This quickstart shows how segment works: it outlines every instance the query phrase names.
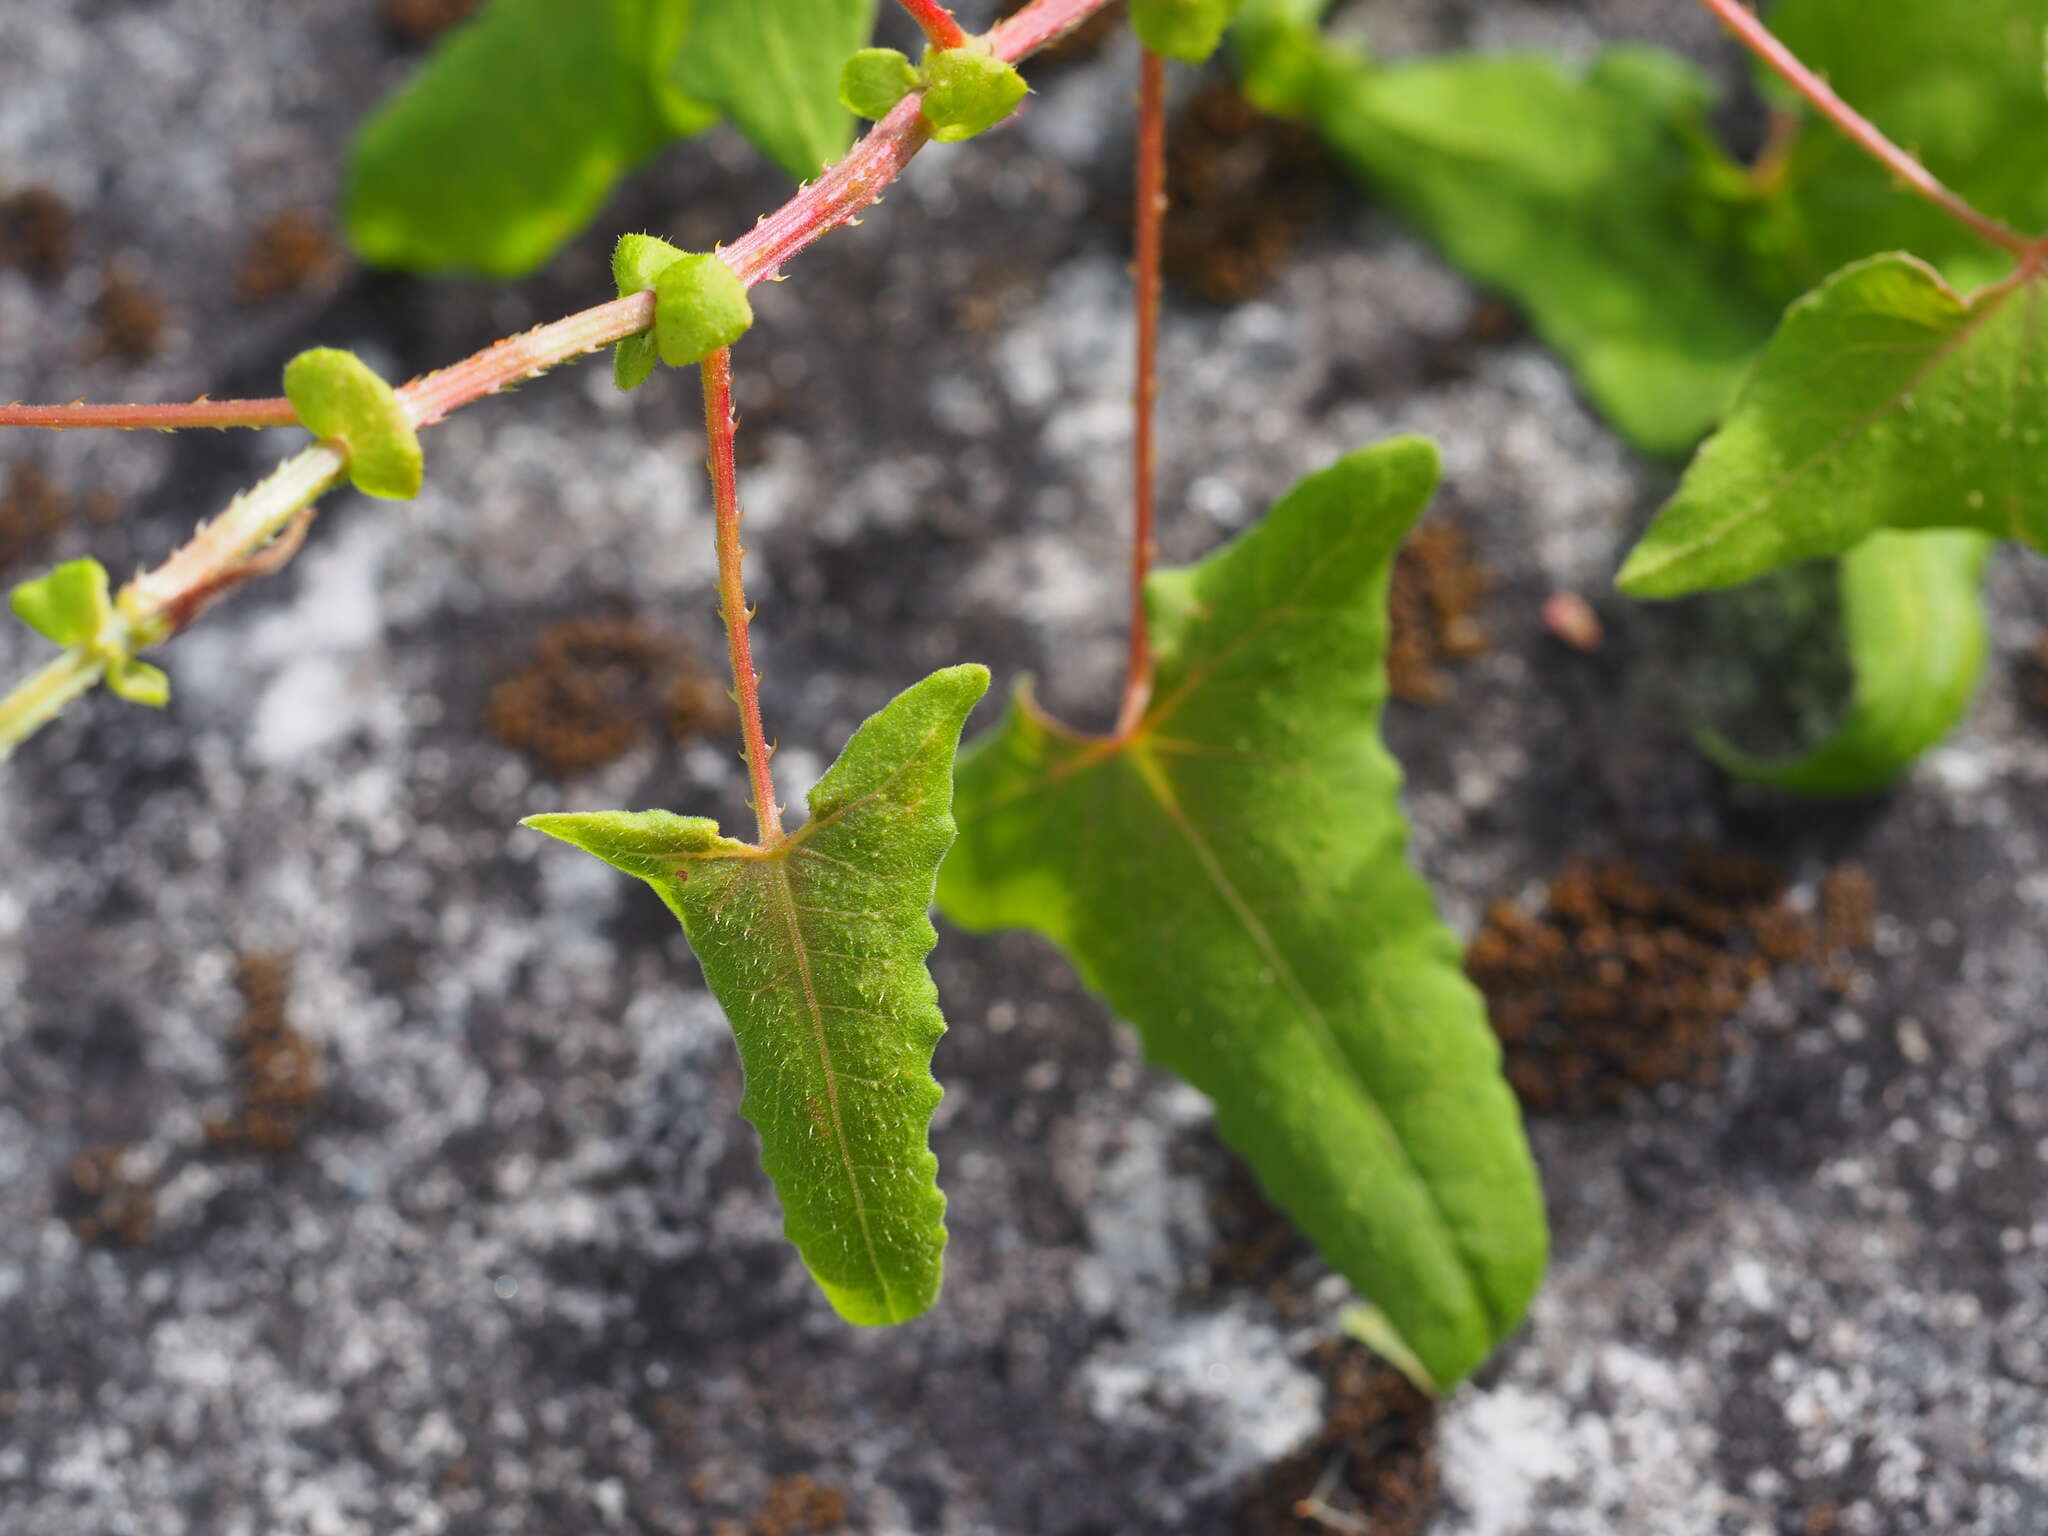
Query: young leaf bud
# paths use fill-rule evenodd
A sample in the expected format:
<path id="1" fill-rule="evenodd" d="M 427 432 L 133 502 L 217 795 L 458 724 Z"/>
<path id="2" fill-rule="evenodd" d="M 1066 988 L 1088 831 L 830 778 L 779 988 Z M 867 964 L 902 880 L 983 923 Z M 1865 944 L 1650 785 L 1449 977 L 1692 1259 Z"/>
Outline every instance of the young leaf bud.
<path id="1" fill-rule="evenodd" d="M 909 59 L 898 50 L 886 48 L 867 48 L 850 55 L 843 67 L 839 84 L 839 99 L 848 110 L 865 119 L 880 120 L 896 107 L 906 95 L 918 87 L 919 76 Z"/>
<path id="2" fill-rule="evenodd" d="M 921 110 L 937 142 L 948 143 L 968 139 L 1007 119 L 1028 92 L 1028 86 L 1016 68 L 976 46 L 927 53 L 921 72 L 925 87 Z"/>
<path id="3" fill-rule="evenodd" d="M 90 646 L 96 641 L 110 612 L 108 572 L 96 559 L 81 559 L 63 563 L 41 578 L 17 585 L 11 593 L 11 610 L 25 624 L 58 645 L 68 647 Z"/>
<path id="4" fill-rule="evenodd" d="M 643 234 L 622 235 L 614 250 L 613 273 L 620 297 L 654 289 L 660 273 L 683 256 L 683 252 L 666 242 Z M 658 361 L 655 335 L 650 331 L 622 339 L 614 348 L 614 377 L 617 388 L 629 392 L 647 379 Z"/>
<path id="5" fill-rule="evenodd" d="M 719 349 L 733 345 L 752 325 L 753 315 L 745 284 L 715 253 L 687 253 L 668 265 L 658 276 L 655 286 L 657 301 L 655 333 L 660 359 L 671 366 L 694 366 Z"/>
<path id="6" fill-rule="evenodd" d="M 118 697 L 128 702 L 148 707 L 161 708 L 168 704 L 171 690 L 170 680 L 162 670 L 152 665 L 129 658 L 121 658 L 110 664 L 106 677 L 107 688 Z"/>
<path id="7" fill-rule="evenodd" d="M 1203 63 L 1215 51 L 1237 10 L 1241 0 L 1132 0 L 1130 15 L 1132 27 L 1144 46 L 1152 52 L 1188 63 Z"/>
<path id="8" fill-rule="evenodd" d="M 417 435 L 398 393 L 352 353 L 335 349 L 312 349 L 293 358 L 285 367 L 284 392 L 303 424 L 319 438 L 345 453 L 352 483 L 365 494 L 386 499 L 410 499 L 418 494 L 423 476 L 423 456 Z"/>

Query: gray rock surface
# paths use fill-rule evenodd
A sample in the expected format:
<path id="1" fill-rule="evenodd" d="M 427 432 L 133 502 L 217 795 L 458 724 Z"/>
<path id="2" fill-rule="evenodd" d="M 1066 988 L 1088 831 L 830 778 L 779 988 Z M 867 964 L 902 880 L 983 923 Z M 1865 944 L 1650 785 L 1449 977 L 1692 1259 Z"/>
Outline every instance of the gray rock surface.
<path id="1" fill-rule="evenodd" d="M 25 1536 L 310 1536 L 709 1531 L 796 1474 L 845 1491 L 852 1529 L 883 1534 L 1228 1532 L 1241 1488 L 1316 1432 L 1325 1404 L 1308 1356 L 1346 1300 L 1305 1258 L 1292 1271 L 1308 1319 L 1212 1278 L 1217 1196 L 1233 1176 L 1199 1099 L 1145 1067 L 1132 1040 L 1041 943 L 945 934 L 933 965 L 950 1014 L 936 1142 L 954 1215 L 946 1299 L 927 1322 L 880 1334 L 837 1325 L 780 1239 L 723 1023 L 668 916 L 638 887 L 513 826 L 528 811 L 626 804 L 744 814 L 731 743 L 658 741 L 562 782 L 485 733 L 487 697 L 556 617 L 630 610 L 716 659 L 708 511 L 688 382 L 662 378 L 628 401 L 588 364 L 469 411 L 429 437 L 429 490 L 407 507 L 337 497 L 297 562 L 166 651 L 178 698 L 162 717 L 95 698 L 0 770 L 0 1530 Z M 2000 658 L 1971 723 L 1898 793 L 1870 806 L 1813 810 L 1731 795 L 1690 751 L 1682 693 L 1712 619 L 1607 600 L 1604 579 L 1667 481 L 1608 436 L 1538 344 L 1469 338 L 1478 295 L 1402 228 L 1346 190 L 1265 295 L 1230 310 L 1171 303 L 1165 340 L 1168 553 L 1203 550 L 1332 453 L 1396 430 L 1436 435 L 1448 459 L 1444 502 L 1499 577 L 1485 616 L 1497 642 L 1435 710 L 1393 712 L 1423 864 L 1461 930 L 1580 851 L 1664 856 L 1695 837 L 1757 846 L 1812 884 L 1844 855 L 1876 875 L 1880 949 L 1844 999 L 1795 981 L 1758 990 L 1726 1081 L 1534 1129 L 1556 1220 L 1557 1264 L 1527 1329 L 1443 1415 L 1441 1536 L 2048 1531 L 2048 1035 L 2041 1031 L 2048 744 L 2015 670 L 2044 615 L 2040 567 L 2010 557 L 1996 572 Z M 1128 57 L 1053 72 L 1014 132 L 923 158 L 882 209 L 765 292 L 741 373 L 759 643 L 792 800 L 859 719 L 933 664 L 977 657 L 1099 717 L 1118 663 L 1127 373 L 1121 198 Z M 603 296 L 610 235 L 644 227 L 701 247 L 780 199 L 778 181 L 724 134 L 664 156 L 544 276 L 509 289 L 352 275 L 321 293 L 251 309 L 228 279 L 253 230 L 280 209 L 331 204 L 347 129 L 410 66 L 363 0 L 15 0 L 0 8 L 0 185 L 49 184 L 78 208 L 86 259 L 55 288 L 0 271 L 0 395 L 44 400 L 265 393 L 293 350 L 330 342 L 403 375 Z M 75 522 L 56 547 L 124 568 L 159 557 L 291 443 L 277 435 L 7 439 L 0 455 L 120 499 L 115 523 Z M 275 1158 L 207 1144 L 206 1122 L 233 1107 L 237 954 L 291 953 L 289 1016 L 320 1052 L 322 1087 L 298 1149 Z M 1349 13 L 1386 49 L 1662 37 L 1728 63 L 1680 0 L 1378 2 Z M 141 274 L 175 315 L 162 356 L 141 367 L 91 355 L 101 259 Z M 155 1205 L 142 1247 L 80 1239 L 76 1157 L 115 1144 Z M 1590 659 L 1545 640 L 1537 608 L 1559 586 L 1599 602 L 1610 640 Z M 36 646 L 6 629 L 0 676 L 28 667 Z"/>

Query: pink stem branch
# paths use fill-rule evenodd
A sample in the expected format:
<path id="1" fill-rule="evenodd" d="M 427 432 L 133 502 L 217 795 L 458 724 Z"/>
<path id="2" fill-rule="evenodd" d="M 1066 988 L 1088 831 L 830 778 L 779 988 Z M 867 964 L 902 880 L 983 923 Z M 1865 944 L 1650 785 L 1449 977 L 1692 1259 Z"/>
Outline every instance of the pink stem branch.
<path id="1" fill-rule="evenodd" d="M 900 0 L 903 8 L 923 31 L 932 48 L 939 50 L 959 49 L 967 44 L 967 35 L 949 9 L 933 0 Z"/>
<path id="2" fill-rule="evenodd" d="M 736 419 L 733 408 L 730 348 L 714 352 L 701 366 L 710 476 L 713 492 L 720 609 L 726 632 L 743 737 L 743 750 L 750 776 L 761 847 L 774 847 L 784 836 L 760 709 L 758 677 L 751 654 L 749 610 L 743 588 L 744 547 L 741 541 L 741 511 L 737 490 L 735 451 Z"/>
<path id="3" fill-rule="evenodd" d="M 0 426 L 63 429 L 93 428 L 173 430 L 183 428 L 252 428 L 296 425 L 299 419 L 288 401 L 281 398 L 254 400 L 214 400 L 202 399 L 183 404 L 115 405 L 72 404 L 55 406 L 13 405 L 0 406 Z"/>
<path id="4" fill-rule="evenodd" d="M 1145 602 L 1145 584 L 1156 548 L 1154 527 L 1156 474 L 1155 409 L 1159 386 L 1157 363 L 1163 217 L 1167 201 L 1164 186 L 1166 65 L 1161 57 L 1146 50 L 1141 65 L 1134 214 L 1136 310 L 1136 348 L 1133 405 L 1134 520 L 1130 572 L 1130 621 L 1127 669 L 1115 736 L 1125 739 L 1137 729 L 1150 700 L 1154 667 Z"/>
<path id="5" fill-rule="evenodd" d="M 778 277 L 783 263 L 871 207 L 930 138 L 914 94 L 817 180 L 721 251 L 721 256 L 750 287 Z M 433 425 L 462 407 L 652 326 L 653 296 L 642 293 L 620 298 L 499 342 L 461 362 L 411 382 L 400 391 L 417 426 Z M 1053 42 L 1113 0 L 1039 0 L 986 35 L 995 56 L 1015 63 Z M 121 421 L 31 419 L 31 413 L 128 412 L 155 407 L 11 406 L 0 412 L 0 426 L 123 425 Z M 226 422 L 161 420 L 142 425 L 230 425 Z M 267 412 L 283 402 L 249 402 Z M 291 424 L 296 418 L 286 413 L 278 424 Z"/>
<path id="6" fill-rule="evenodd" d="M 1911 189 L 1986 240 L 2024 257 L 2030 254 L 2033 242 L 1999 221 L 1984 214 L 1934 176 L 1919 160 L 1888 138 L 1882 131 L 1838 96 L 1830 86 L 1766 29 L 1758 17 L 1740 0 L 1700 0 L 1703 5 L 1743 44 L 1856 144 Z"/>

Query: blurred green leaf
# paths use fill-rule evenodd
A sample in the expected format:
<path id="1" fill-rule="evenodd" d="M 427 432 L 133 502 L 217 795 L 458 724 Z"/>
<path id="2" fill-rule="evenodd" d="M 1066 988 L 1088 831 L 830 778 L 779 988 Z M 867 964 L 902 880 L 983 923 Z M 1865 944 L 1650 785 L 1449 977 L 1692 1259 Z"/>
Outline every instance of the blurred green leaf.
<path id="1" fill-rule="evenodd" d="M 1708 752 L 1732 774 L 1796 793 L 1823 796 L 1873 793 L 1890 786 L 1920 754 L 1945 739 L 1967 712 L 1981 677 L 1989 642 L 1982 586 L 1983 570 L 1994 542 L 1987 534 L 1947 531 L 1873 534 L 1840 561 L 1839 570 L 1844 627 L 1855 683 L 1851 707 L 1839 726 L 1812 751 L 1791 759 L 1765 759 L 1743 752 L 1715 733 L 1703 737 Z"/>
<path id="2" fill-rule="evenodd" d="M 1330 1261 L 1384 1312 L 1435 1381 L 1448 1386 L 1470 1373 L 1518 1323 L 1544 1268 L 1544 1205 L 1481 1000 L 1463 975 L 1459 942 L 1437 918 L 1429 891 L 1406 863 L 1398 768 L 1380 742 L 1389 564 L 1437 481 L 1437 453 L 1426 441 L 1404 438 L 1348 457 L 1293 489 L 1254 529 L 1196 566 L 1153 574 L 1145 592 L 1159 658 L 1151 708 L 1127 742 L 1077 737 L 1048 721 L 1021 693 L 1000 728 L 964 754 L 957 783 L 961 839 L 940 875 L 941 909 L 967 929 L 1028 928 L 1049 936 L 1143 1037 L 1149 1055 L 1215 1100 L 1218 1129 Z"/>
<path id="3" fill-rule="evenodd" d="M 673 56 L 671 80 L 688 94 L 725 111 L 748 138 L 796 180 L 809 180 L 848 147 L 855 121 L 839 101 L 839 80 L 847 58 L 868 43 L 874 27 L 876 0 L 696 0 L 695 19 L 685 46 Z"/>
<path id="4" fill-rule="evenodd" d="M 345 217 L 350 239 L 365 261 L 424 272 L 467 271 L 500 278 L 518 277 L 538 267 L 591 219 L 620 176 L 677 134 L 690 112 L 662 74 L 690 16 L 690 0 L 490 0 L 478 17 L 449 34 L 405 87 L 374 114 L 357 136 L 350 160 Z"/>
<path id="5" fill-rule="evenodd" d="M 1779 0 L 1767 17 L 1774 32 L 1849 102 L 1979 209 L 2024 231 L 2048 229 L 2048 90 L 2044 87 L 2044 30 L 2048 30 L 2048 0 L 1959 0 L 1885 6 L 1879 21 L 1868 0 Z M 1875 161 L 1801 103 L 1796 109 L 1810 117 L 1788 164 L 1785 234 L 1805 287 L 1845 264 L 1879 252 L 1908 251 L 1933 263 L 1960 289 L 1995 280 L 2010 269 L 2012 260 L 1900 185 Z M 1768 89 L 1788 105 L 1791 93 L 1773 82 Z"/>
<path id="6" fill-rule="evenodd" d="M 1704 76 L 1674 56 L 1635 46 L 1610 49 L 1584 74 L 1537 56 L 1459 56 L 1375 66 L 1339 47 L 1329 45 L 1298 94 L 1311 121 L 1358 173 L 1396 202 L 1476 278 L 1513 297 L 1578 370 L 1589 394 L 1622 431 L 1650 452 L 1687 450 L 1720 414 L 1793 289 L 1774 264 L 1772 228 L 1741 170 L 1714 147 L 1703 125 L 1711 94 Z"/>

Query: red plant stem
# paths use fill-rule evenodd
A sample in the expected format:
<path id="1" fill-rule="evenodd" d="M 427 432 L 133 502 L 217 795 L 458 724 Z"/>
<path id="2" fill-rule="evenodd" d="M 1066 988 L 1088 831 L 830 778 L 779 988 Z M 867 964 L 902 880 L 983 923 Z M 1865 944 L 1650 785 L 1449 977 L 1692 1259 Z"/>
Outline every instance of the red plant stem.
<path id="1" fill-rule="evenodd" d="M 1145 584 L 1156 549 L 1154 528 L 1156 479 L 1155 407 L 1159 389 L 1157 362 L 1163 216 L 1167 205 L 1165 187 L 1165 60 L 1148 50 L 1142 54 L 1138 120 L 1134 231 L 1135 235 L 1136 343 L 1133 424 L 1134 517 L 1130 574 L 1130 615 L 1128 663 L 1115 735 L 1126 738 L 1137 729 L 1151 696 L 1154 662 L 1145 603 Z"/>
<path id="2" fill-rule="evenodd" d="M 463 405 L 539 375 L 557 365 L 643 331 L 653 324 L 655 305 L 651 291 L 627 295 L 503 340 L 459 363 L 411 381 L 399 391 L 416 426 L 432 426 Z"/>
<path id="3" fill-rule="evenodd" d="M 1740 0 L 1700 0 L 1703 5 L 1743 44 L 1856 144 L 1910 188 L 1982 238 L 2022 256 L 2028 254 L 2034 242 L 1982 212 L 1946 186 L 1919 161 L 1838 96 L 1829 85 L 1767 30 L 1759 18 Z"/>
<path id="4" fill-rule="evenodd" d="M 779 276 L 782 264 L 870 207 L 930 138 L 913 94 L 816 181 L 719 253 L 750 287 Z M 455 410 L 652 326 L 654 305 L 651 294 L 633 294 L 602 304 L 496 344 L 451 367 L 415 380 L 400 391 L 419 427 L 437 423 Z M 1039 0 L 986 34 L 994 56 L 1013 64 L 1048 45 L 1113 0 Z M 133 412 L 165 410 L 176 414 L 133 424 L 155 426 L 242 424 L 186 417 L 195 407 L 12 406 L 0 408 L 0 426 L 117 426 L 130 424 L 121 419 L 94 420 L 91 413 L 104 412 L 117 419 Z M 216 409 L 244 403 L 260 425 L 296 423 L 286 401 L 211 402 Z"/>
<path id="5" fill-rule="evenodd" d="M 956 49 L 965 46 L 968 40 L 967 35 L 951 12 L 935 0 L 901 0 L 902 6 L 924 33 L 932 48 L 939 50 Z"/>
<path id="6" fill-rule="evenodd" d="M 738 499 L 734 444 L 737 423 L 733 408 L 730 348 L 715 351 L 701 366 L 710 476 L 713 490 L 720 609 L 726 632 L 743 737 L 743 751 L 750 775 L 761 846 L 772 847 L 784 838 L 759 703 L 759 678 L 752 659 L 749 627 L 751 616 L 743 589 L 744 546 L 741 541 L 741 510 Z"/>
<path id="7" fill-rule="evenodd" d="M 123 405 L 89 405 L 81 403 L 60 406 L 0 405 L 0 427 L 91 428 L 170 430 L 197 427 L 226 429 L 297 425 L 298 417 L 288 401 L 281 398 L 254 400 L 213 400 L 204 398 L 183 404 Z"/>

